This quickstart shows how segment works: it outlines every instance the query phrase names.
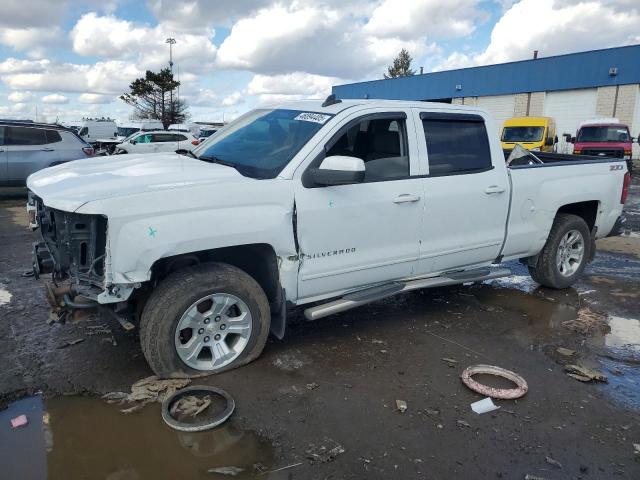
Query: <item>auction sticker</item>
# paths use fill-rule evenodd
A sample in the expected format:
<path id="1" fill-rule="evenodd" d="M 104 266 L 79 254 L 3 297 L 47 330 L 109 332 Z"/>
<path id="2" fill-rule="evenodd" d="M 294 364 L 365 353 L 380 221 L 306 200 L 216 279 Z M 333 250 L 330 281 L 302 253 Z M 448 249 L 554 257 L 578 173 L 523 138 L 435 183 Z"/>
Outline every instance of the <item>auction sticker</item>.
<path id="1" fill-rule="evenodd" d="M 294 118 L 294 120 L 304 121 L 317 123 L 324 124 L 332 115 L 328 115 L 319 113 L 307 112 L 303 112 L 305 113 L 301 113 Z"/>

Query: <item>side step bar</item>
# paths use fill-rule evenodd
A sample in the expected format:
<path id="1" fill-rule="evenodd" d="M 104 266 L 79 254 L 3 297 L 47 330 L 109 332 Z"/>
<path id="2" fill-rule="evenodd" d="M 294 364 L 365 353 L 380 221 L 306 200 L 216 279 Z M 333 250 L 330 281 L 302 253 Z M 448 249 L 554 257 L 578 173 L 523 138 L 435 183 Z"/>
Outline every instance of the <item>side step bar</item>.
<path id="1" fill-rule="evenodd" d="M 399 293 L 421 289 L 460 284 L 470 282 L 474 282 L 503 277 L 511 275 L 511 270 L 507 268 L 481 269 L 451 273 L 446 276 L 440 276 L 413 280 L 405 282 L 397 282 L 369 288 L 346 295 L 339 299 L 323 304 L 308 308 L 303 312 L 308 320 L 316 320 L 334 314 L 358 307 L 365 304 L 392 296 Z"/>

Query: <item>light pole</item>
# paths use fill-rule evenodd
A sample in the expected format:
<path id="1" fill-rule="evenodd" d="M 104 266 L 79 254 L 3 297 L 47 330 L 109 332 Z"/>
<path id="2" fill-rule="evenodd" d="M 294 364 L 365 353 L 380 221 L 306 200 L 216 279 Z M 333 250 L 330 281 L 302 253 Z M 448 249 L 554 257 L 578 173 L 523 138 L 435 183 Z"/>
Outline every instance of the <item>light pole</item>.
<path id="1" fill-rule="evenodd" d="M 173 79 L 173 68 L 172 51 L 172 47 L 175 43 L 176 45 L 176 39 L 170 37 L 165 40 L 165 43 L 169 44 L 169 63 L 170 71 L 172 75 L 172 81 Z M 170 92 L 170 112 L 173 112 L 174 107 L 173 102 L 173 88 Z"/>

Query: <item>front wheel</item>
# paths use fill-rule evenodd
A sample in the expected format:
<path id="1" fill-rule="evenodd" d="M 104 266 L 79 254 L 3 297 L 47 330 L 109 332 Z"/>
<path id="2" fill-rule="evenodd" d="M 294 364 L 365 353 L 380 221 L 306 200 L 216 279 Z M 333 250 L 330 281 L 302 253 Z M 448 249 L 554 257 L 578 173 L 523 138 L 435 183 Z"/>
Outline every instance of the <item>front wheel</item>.
<path id="1" fill-rule="evenodd" d="M 153 371 L 161 377 L 182 376 L 196 377 L 223 372 L 247 363 L 258 357 L 262 351 L 268 337 L 270 320 L 269 304 L 264 292 L 256 281 L 245 272 L 233 266 L 219 263 L 209 263 L 183 269 L 168 276 L 151 294 L 142 314 L 140 325 L 140 335 L 142 350 Z"/>
<path id="2" fill-rule="evenodd" d="M 582 274 L 591 255 L 591 242 L 589 229 L 585 221 L 580 217 L 570 214 L 558 214 L 555 219 L 548 238 L 534 265 L 529 265 L 529 271 L 533 280 L 546 287 L 560 289 L 569 287 L 575 283 Z"/>

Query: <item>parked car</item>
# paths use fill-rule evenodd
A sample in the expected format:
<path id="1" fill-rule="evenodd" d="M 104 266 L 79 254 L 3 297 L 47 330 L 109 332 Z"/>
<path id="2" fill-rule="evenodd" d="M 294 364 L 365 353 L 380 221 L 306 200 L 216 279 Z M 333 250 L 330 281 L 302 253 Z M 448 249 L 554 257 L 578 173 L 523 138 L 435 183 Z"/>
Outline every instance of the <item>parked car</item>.
<path id="1" fill-rule="evenodd" d="M 615 118 L 608 119 L 598 119 L 586 121 L 581 123 L 575 137 L 571 137 L 570 142 L 574 144 L 573 153 L 577 155 L 604 156 L 625 159 L 627 162 L 629 171 L 632 171 L 632 143 L 637 140 L 631 136 L 628 126 L 620 122 Z"/>
<path id="2" fill-rule="evenodd" d="M 121 140 L 121 141 L 130 136 L 141 131 L 164 130 L 164 126 L 160 120 L 135 120 L 125 123 L 121 124 L 117 129 L 116 139 Z"/>
<path id="3" fill-rule="evenodd" d="M 261 353 L 270 331 L 280 339 L 285 333 L 288 307 L 300 306 L 311 321 L 402 292 L 425 288 L 481 281 L 511 274 L 508 268 L 493 265 L 520 258 L 536 282 L 551 288 L 567 288 L 576 282 L 595 253 L 595 240 L 619 232 L 630 179 L 623 160 L 525 152 L 507 166 L 491 117 L 483 109 L 434 103 L 366 100 L 339 101 L 331 97 L 325 101 L 299 101 L 250 111 L 188 154 L 129 155 L 110 161 L 74 162 L 29 177 L 30 207 L 42 232 L 43 242 L 35 246 L 36 272 L 55 272 L 58 288 L 69 288 L 53 304 L 59 316 L 92 305 L 106 309 L 127 325 L 138 324 L 143 353 L 157 375 L 198 375 L 222 372 L 254 360 Z"/>
<path id="4" fill-rule="evenodd" d="M 199 138 L 199 142 L 202 142 L 212 135 L 218 131 L 218 128 L 202 128 L 200 131 Z"/>
<path id="5" fill-rule="evenodd" d="M 24 186 L 29 175 L 42 169 L 76 159 L 85 159 L 92 156 L 94 152 L 92 147 L 78 136 L 74 131 L 54 124 L 27 123 L 18 121 L 0 121 L 0 186 Z"/>
<path id="6" fill-rule="evenodd" d="M 503 150 L 510 151 L 518 144 L 531 151 L 554 152 L 558 139 L 556 134 L 555 121 L 549 117 L 514 117 L 504 122 L 501 134 L 501 143 Z"/>
<path id="7" fill-rule="evenodd" d="M 123 142 L 115 145 L 115 153 L 145 153 L 168 152 L 174 152 L 181 149 L 190 150 L 199 143 L 197 139 L 189 133 L 185 132 L 174 132 L 161 130 L 159 131 L 141 132 L 131 136 Z"/>
<path id="8" fill-rule="evenodd" d="M 77 130 L 79 136 L 86 141 L 90 143 L 96 142 L 99 139 L 104 138 L 115 137 L 117 134 L 117 127 L 115 121 L 108 119 L 92 119 L 90 120 L 84 120 L 78 125 Z"/>

